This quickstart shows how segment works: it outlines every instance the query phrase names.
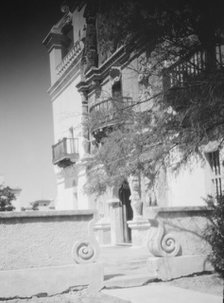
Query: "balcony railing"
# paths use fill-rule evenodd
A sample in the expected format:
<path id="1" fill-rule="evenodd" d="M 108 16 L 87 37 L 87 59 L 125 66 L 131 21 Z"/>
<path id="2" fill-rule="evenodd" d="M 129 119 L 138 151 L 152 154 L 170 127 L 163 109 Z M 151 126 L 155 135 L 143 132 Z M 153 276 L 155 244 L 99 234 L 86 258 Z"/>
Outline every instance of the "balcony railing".
<path id="1" fill-rule="evenodd" d="M 164 84 L 167 89 L 177 87 L 184 87 L 186 83 L 196 78 L 204 72 L 207 68 L 208 64 L 208 60 L 206 57 L 206 51 L 199 50 L 189 57 L 181 60 L 177 62 L 165 70 L 164 75 Z M 224 45 L 217 45 L 215 51 L 215 58 L 217 70 L 224 66 Z"/>
<path id="2" fill-rule="evenodd" d="M 110 98 L 104 99 L 98 102 L 91 105 L 90 104 L 89 112 L 91 116 L 96 118 L 97 122 L 97 126 L 92 128 L 94 128 L 94 129 L 103 127 L 110 126 L 117 123 L 116 120 L 118 116 L 119 112 L 132 107 L 135 103 L 131 97 L 124 97 L 114 98 Z"/>
<path id="3" fill-rule="evenodd" d="M 56 71 L 57 69 L 57 74 L 60 76 L 70 67 L 77 58 L 78 56 L 82 51 L 84 46 L 82 41 L 77 41 L 68 53 L 63 59 L 61 63 L 57 66 Z"/>
<path id="4" fill-rule="evenodd" d="M 91 106 L 90 107 L 90 113 L 97 112 L 101 111 L 102 112 L 108 113 L 113 111 L 113 110 L 115 111 L 122 108 L 128 107 L 134 104 L 133 99 L 130 97 L 125 97 L 115 98 L 109 97 L 111 98 L 104 99 L 96 103 L 95 103 Z"/>
<path id="5" fill-rule="evenodd" d="M 57 165 L 61 167 L 65 167 L 77 162 L 77 161 L 79 157 L 78 143 L 78 139 L 76 138 L 63 138 L 63 139 L 54 145 L 52 147 L 53 160 L 53 164 Z"/>

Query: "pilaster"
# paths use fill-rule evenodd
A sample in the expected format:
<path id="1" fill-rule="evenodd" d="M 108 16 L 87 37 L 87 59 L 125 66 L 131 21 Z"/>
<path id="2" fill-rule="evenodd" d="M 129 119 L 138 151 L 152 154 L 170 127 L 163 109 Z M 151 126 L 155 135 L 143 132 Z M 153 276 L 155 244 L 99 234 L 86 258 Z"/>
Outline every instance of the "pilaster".
<path id="1" fill-rule="evenodd" d="M 81 143 L 80 150 L 80 158 L 82 159 L 88 157 L 90 152 L 89 132 L 88 121 L 88 96 L 86 91 L 81 91 L 80 94 L 81 94 L 82 108 L 81 128 L 81 132 L 80 145 Z"/>

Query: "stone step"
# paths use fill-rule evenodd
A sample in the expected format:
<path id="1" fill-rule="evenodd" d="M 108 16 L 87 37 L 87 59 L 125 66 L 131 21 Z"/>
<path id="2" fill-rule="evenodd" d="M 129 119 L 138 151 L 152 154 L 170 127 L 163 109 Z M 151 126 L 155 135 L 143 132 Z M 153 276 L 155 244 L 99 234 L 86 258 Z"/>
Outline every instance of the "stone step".
<path id="1" fill-rule="evenodd" d="M 152 282 L 157 280 L 157 276 L 156 275 L 144 274 L 132 274 L 134 275 L 128 274 L 130 275 L 123 275 L 119 276 L 113 275 L 115 276 L 108 279 L 106 278 L 103 283 L 104 284 L 104 288 L 108 289 L 115 288 L 121 288 L 134 287 L 146 285 L 147 283 Z"/>
<path id="2" fill-rule="evenodd" d="M 146 266 L 147 260 L 148 259 L 143 259 L 141 260 L 130 260 L 124 261 L 126 260 L 120 260 L 116 262 L 112 262 L 102 261 L 104 260 L 100 261 L 105 265 L 103 266 L 110 267 L 116 266 L 125 267 L 134 267 L 138 266 L 136 267 Z"/>

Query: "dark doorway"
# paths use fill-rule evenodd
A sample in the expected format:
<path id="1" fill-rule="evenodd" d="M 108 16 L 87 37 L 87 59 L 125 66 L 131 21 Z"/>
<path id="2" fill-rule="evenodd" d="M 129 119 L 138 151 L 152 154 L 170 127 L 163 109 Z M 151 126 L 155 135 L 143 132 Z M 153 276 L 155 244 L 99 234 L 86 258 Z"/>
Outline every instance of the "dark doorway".
<path id="1" fill-rule="evenodd" d="M 122 203 L 122 213 L 123 231 L 123 235 L 124 243 L 130 243 L 131 241 L 131 229 L 128 227 L 127 222 L 128 221 L 133 219 L 133 212 L 131 206 L 130 196 L 131 194 L 129 186 L 127 181 L 124 181 L 121 186 L 119 190 L 119 198 Z"/>

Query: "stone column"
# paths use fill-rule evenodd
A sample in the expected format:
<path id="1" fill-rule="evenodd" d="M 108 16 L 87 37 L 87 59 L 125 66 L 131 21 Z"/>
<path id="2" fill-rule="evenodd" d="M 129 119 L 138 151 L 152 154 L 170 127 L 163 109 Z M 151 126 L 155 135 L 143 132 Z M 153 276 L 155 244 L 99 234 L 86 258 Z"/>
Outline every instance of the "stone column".
<path id="1" fill-rule="evenodd" d="M 110 205 L 110 211 L 111 217 L 110 215 L 111 221 L 111 244 L 114 245 L 121 243 L 123 243 L 123 229 L 122 214 L 122 210 L 121 212 L 122 206 L 120 200 L 117 198 L 115 197 L 111 199 L 106 202 Z"/>
<path id="2" fill-rule="evenodd" d="M 89 139 L 88 120 L 88 101 L 87 92 L 85 91 L 81 91 L 80 94 L 81 94 L 82 104 L 82 110 L 81 127 L 80 154 L 80 158 L 85 158 L 89 156 L 89 145 L 90 147 Z"/>

